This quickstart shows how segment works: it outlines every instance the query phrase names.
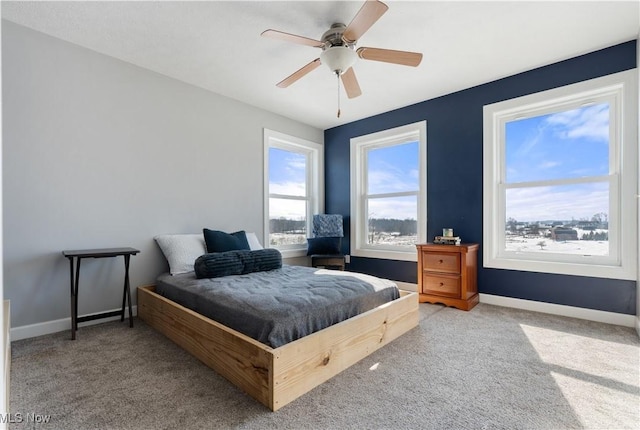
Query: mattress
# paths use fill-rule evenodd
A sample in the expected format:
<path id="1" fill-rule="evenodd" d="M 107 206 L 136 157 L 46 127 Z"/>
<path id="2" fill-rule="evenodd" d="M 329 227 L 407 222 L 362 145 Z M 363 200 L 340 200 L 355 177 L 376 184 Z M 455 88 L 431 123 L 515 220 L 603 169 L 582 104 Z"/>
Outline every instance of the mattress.
<path id="1" fill-rule="evenodd" d="M 285 265 L 278 269 L 241 275 L 235 275 L 216 278 L 196 279 L 194 272 L 176 275 L 164 274 L 157 279 L 156 293 L 274 348 L 278 347 L 391 301 L 399 298 L 399 290 L 392 281 L 358 273 Z"/>

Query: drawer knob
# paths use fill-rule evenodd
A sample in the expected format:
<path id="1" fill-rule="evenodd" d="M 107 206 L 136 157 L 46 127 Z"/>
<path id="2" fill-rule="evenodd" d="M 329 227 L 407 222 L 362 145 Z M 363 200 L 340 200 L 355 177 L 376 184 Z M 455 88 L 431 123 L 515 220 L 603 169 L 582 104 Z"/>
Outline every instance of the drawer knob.
<path id="1" fill-rule="evenodd" d="M 444 284 L 443 282 L 440 282 L 440 285 L 441 287 L 445 285 Z"/>
<path id="2" fill-rule="evenodd" d="M 442 264 L 443 262 L 442 258 L 441 260 L 440 258 L 439 263 Z"/>

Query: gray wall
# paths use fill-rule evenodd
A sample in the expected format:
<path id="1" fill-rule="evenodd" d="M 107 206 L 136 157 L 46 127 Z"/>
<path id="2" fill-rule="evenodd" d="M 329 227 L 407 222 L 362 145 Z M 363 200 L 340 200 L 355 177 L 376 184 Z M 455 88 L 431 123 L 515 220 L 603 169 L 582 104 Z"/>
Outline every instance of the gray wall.
<path id="1" fill-rule="evenodd" d="M 69 266 L 61 250 L 129 246 L 142 250 L 131 261 L 132 286 L 154 283 L 156 276 L 168 268 L 152 237 L 157 234 L 199 232 L 204 227 L 226 230 L 245 229 L 263 235 L 263 127 L 323 143 L 323 131 L 172 79 L 8 22 L 2 21 L 4 297 L 11 300 L 12 328 L 69 317 Z M 121 259 L 83 260 L 80 280 L 79 311 L 81 315 L 120 307 L 124 265 Z"/>
<path id="2" fill-rule="evenodd" d="M 636 293 L 636 331 L 640 337 L 640 248 L 638 253 L 639 262 L 638 260 L 638 278 Z M 640 34 L 636 41 L 636 47 L 638 66 L 640 67 Z M 638 209 L 640 214 L 640 199 L 637 199 Z M 640 88 L 640 72 L 638 75 L 639 82 L 638 88 Z M 640 108 L 638 111 L 639 115 L 638 121 L 640 125 Z M 638 180 L 639 178 L 638 190 L 640 190 L 640 174 Z M 639 226 L 638 230 L 640 233 L 640 217 L 638 220 Z M 639 145 L 640 147 L 640 133 L 638 133 Z M 640 247 L 640 240 L 638 246 Z M 640 159 L 639 161 L 639 167 L 640 165 Z"/>

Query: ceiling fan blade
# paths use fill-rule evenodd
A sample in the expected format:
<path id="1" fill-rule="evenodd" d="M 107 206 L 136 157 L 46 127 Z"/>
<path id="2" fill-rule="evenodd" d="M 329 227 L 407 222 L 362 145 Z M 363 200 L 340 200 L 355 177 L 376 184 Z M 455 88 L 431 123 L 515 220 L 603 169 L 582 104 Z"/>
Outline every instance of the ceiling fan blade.
<path id="1" fill-rule="evenodd" d="M 277 84 L 275 85 L 280 88 L 285 88 L 289 86 L 315 69 L 321 65 L 321 62 L 319 58 L 317 58 L 301 68 Z"/>
<path id="2" fill-rule="evenodd" d="M 397 64 L 416 67 L 420 64 L 423 56 L 421 53 L 383 49 L 378 48 L 360 47 L 357 51 L 358 56 L 363 59 Z"/>
<path id="3" fill-rule="evenodd" d="M 354 98 L 360 96 L 362 92 L 359 85 L 354 71 L 351 66 L 348 70 L 341 75 L 342 82 L 345 89 L 347 93 L 348 98 Z"/>
<path id="4" fill-rule="evenodd" d="M 268 29 L 261 33 L 261 36 L 284 41 L 299 44 L 320 48 L 324 47 L 324 43 L 320 41 L 308 38 L 279 31 L 270 29 Z"/>
<path id="5" fill-rule="evenodd" d="M 347 43 L 355 43 L 388 9 L 387 5 L 378 0 L 367 0 L 345 30 L 343 34 L 343 40 Z"/>

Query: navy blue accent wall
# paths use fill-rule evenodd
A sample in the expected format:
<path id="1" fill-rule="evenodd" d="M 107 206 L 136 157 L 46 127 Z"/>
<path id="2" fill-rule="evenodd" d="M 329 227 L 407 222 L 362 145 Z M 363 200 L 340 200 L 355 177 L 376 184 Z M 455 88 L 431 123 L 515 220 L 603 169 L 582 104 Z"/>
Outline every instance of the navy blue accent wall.
<path id="1" fill-rule="evenodd" d="M 350 253 L 350 138 L 380 131 L 423 120 L 427 120 L 427 237 L 438 235 L 443 227 L 451 227 L 466 242 L 482 243 L 482 198 L 483 106 L 489 104 L 626 70 L 636 67 L 636 40 L 608 48 L 468 89 L 337 127 L 325 131 L 325 212 L 345 215 L 345 237 L 343 241 L 343 252 Z M 478 288 L 483 293 L 560 304 L 634 315 L 636 310 L 636 281 L 630 281 L 482 268 L 482 246 L 479 256 Z M 401 281 L 417 283 L 417 263 L 353 257 L 348 269 Z"/>

